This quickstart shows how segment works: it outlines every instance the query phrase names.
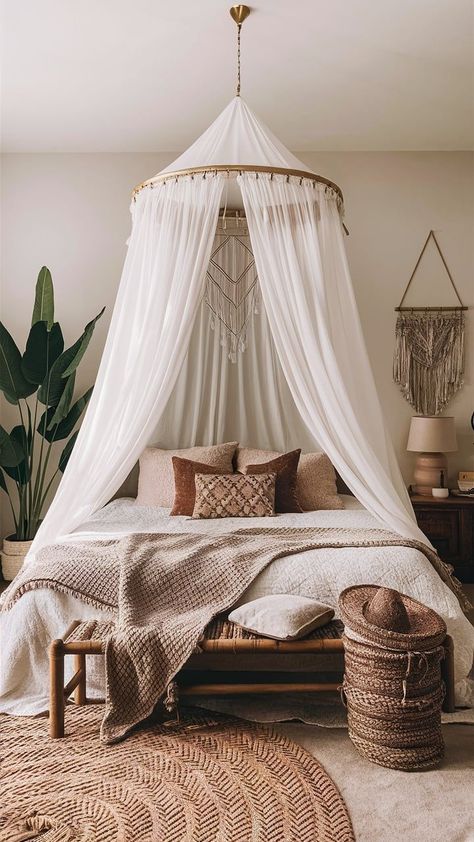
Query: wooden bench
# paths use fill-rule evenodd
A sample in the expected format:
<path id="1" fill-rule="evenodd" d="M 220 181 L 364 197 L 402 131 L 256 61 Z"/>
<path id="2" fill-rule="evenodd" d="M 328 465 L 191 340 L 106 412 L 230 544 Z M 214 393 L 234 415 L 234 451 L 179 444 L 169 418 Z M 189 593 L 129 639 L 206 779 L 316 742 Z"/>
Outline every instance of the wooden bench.
<path id="1" fill-rule="evenodd" d="M 212 621 L 194 653 L 177 677 L 179 699 L 202 695 L 228 695 L 338 692 L 342 682 L 344 649 L 342 640 L 343 624 L 339 621 L 333 621 L 303 639 L 292 641 L 277 641 L 252 634 L 241 629 L 222 616 Z M 86 622 L 74 621 L 62 639 L 53 640 L 50 649 L 50 737 L 63 738 L 65 731 L 65 707 L 72 694 L 74 703 L 81 705 L 87 703 L 86 690 L 86 656 L 91 655 L 103 655 L 107 636 L 114 624 L 91 621 Z M 282 656 L 312 656 L 312 666 L 310 672 L 264 670 L 265 681 L 257 680 L 262 674 L 257 665 L 264 655 L 278 663 Z M 445 642 L 443 677 L 447 688 L 443 710 L 454 711 L 454 683 L 452 639 L 448 636 Z M 74 674 L 68 683 L 64 685 L 64 660 L 66 655 L 74 656 Z M 249 669 L 245 659 L 256 658 L 257 667 Z M 221 664 L 229 666 L 230 655 L 230 669 L 221 668 Z M 320 674 L 321 667 L 329 670 Z"/>

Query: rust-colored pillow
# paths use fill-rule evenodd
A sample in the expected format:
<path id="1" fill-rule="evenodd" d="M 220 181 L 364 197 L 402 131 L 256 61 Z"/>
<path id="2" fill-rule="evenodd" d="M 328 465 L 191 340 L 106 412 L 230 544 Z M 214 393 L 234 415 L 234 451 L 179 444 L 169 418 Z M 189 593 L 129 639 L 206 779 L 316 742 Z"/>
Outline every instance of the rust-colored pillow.
<path id="1" fill-rule="evenodd" d="M 192 517 L 198 519 L 205 518 L 248 517 L 265 517 L 274 515 L 275 482 L 276 474 L 272 473 L 245 476 L 241 474 L 205 475 L 197 473 L 195 478 L 196 492 L 196 500 Z"/>
<path id="2" fill-rule="evenodd" d="M 298 501 L 304 511 L 344 509 L 344 503 L 337 491 L 335 470 L 327 455 L 322 452 L 301 454 L 299 462 L 297 476 L 297 491 Z M 246 465 L 265 463 L 281 455 L 277 452 L 245 447 L 238 447 L 234 457 L 236 470 L 243 473 Z"/>
<path id="3" fill-rule="evenodd" d="M 173 516 L 184 515 L 192 516 L 195 504 L 196 494 L 195 477 L 197 473 L 217 475 L 229 473 L 225 470 L 221 470 L 214 465 L 210 465 L 179 457 L 173 456 L 172 461 L 175 484 L 175 492 L 174 503 L 169 515 Z"/>
<path id="4" fill-rule="evenodd" d="M 297 449 L 262 463 L 246 465 L 241 472 L 246 475 L 253 474 L 253 475 L 272 472 L 276 473 L 275 498 L 275 511 L 278 513 L 302 512 L 303 510 L 298 500 L 297 491 L 297 471 L 301 450 Z"/>

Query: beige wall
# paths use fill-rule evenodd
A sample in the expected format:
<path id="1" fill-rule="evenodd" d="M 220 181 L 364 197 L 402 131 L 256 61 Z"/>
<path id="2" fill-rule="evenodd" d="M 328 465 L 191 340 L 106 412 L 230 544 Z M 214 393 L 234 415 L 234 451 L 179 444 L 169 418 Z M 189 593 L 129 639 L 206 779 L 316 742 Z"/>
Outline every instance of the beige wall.
<path id="1" fill-rule="evenodd" d="M 107 309 L 79 371 L 78 388 L 84 388 L 94 379 L 117 289 L 129 230 L 129 200 L 131 188 L 172 160 L 174 153 L 152 155 L 41 155 L 24 154 L 3 156 L 2 165 L 0 316 L 21 345 L 28 332 L 37 272 L 44 263 L 52 270 L 56 294 L 56 315 L 62 325 L 67 342 L 76 339 L 86 322 L 105 304 Z M 350 231 L 347 247 L 363 327 L 387 421 L 406 480 L 410 481 L 413 457 L 404 451 L 411 409 L 400 394 L 391 377 L 395 316 L 394 312 L 429 228 L 435 229 L 465 304 L 474 305 L 474 186 L 472 153 L 301 153 L 300 157 L 317 171 L 336 181 L 343 189 L 346 202 L 346 221 Z M 474 469 L 474 434 L 468 423 L 474 408 L 472 311 L 468 313 L 465 385 L 446 410 L 455 416 L 460 450 L 450 458 L 451 477 L 461 469 Z M 417 281 L 416 293 L 408 303 L 452 303 L 442 270 L 431 251 Z M 2 421 L 7 427 L 13 422 L 12 407 L 2 405 Z"/>

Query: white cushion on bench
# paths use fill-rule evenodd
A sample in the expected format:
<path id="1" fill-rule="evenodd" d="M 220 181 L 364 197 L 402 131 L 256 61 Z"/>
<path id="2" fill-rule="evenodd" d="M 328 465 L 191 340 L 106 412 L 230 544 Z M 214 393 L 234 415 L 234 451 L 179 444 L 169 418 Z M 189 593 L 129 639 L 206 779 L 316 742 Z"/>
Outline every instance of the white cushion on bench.
<path id="1" fill-rule="evenodd" d="M 263 636 L 278 640 L 292 640 L 304 637 L 316 628 L 322 626 L 331 621 L 334 616 L 334 609 L 305 596 L 282 594 L 275 594 L 262 597 L 242 605 L 232 611 L 229 615 L 228 619 L 249 631 Z"/>

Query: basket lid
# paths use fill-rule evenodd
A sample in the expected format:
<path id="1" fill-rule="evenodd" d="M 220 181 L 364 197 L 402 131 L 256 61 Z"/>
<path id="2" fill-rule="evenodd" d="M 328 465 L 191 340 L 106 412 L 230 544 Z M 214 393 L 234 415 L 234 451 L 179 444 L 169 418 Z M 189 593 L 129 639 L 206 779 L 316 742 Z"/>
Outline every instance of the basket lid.
<path id="1" fill-rule="evenodd" d="M 346 626 L 367 641 L 389 648 L 407 651 L 429 649 L 441 645 L 446 635 L 446 625 L 443 619 L 433 610 L 416 600 L 393 589 L 371 585 L 360 585 L 347 588 L 340 594 L 339 605 L 341 616 Z"/>

